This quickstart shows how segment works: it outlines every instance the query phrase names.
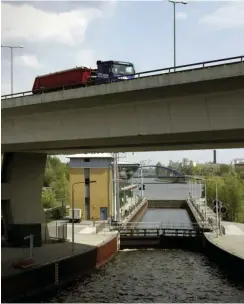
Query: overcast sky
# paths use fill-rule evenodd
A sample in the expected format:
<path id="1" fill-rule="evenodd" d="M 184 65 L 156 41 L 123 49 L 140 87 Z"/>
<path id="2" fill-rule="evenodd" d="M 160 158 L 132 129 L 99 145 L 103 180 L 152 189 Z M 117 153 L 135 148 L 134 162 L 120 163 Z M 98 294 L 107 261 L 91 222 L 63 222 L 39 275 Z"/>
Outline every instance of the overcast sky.
<path id="1" fill-rule="evenodd" d="M 134 62 L 137 71 L 155 69 L 173 65 L 173 5 L 165 1 L 101 1 L 97 2 L 93 1 L 86 2 L 82 1 L 71 2 L 47 1 L 43 2 L 39 1 L 32 2 L 15 1 L 13 2 L 2 2 L 2 44 L 23 45 L 24 49 L 15 49 L 14 54 L 14 92 L 20 91 L 31 90 L 35 76 L 77 66 L 84 65 L 94 67 L 98 59 L 105 60 L 109 59 Z M 190 1 L 187 5 L 177 4 L 177 65 L 207 60 L 236 56 L 244 54 L 244 2 L 226 1 Z M 205 151 L 162 152 L 126 154 L 129 161 L 151 159 L 153 163 L 159 160 L 166 164 L 170 159 L 177 160 L 187 157 L 194 160 L 203 162 L 212 160 L 212 151 Z M 10 52 L 6 49 L 2 49 L 1 61 L 2 65 L 2 94 L 10 93 Z M 244 157 L 244 149 L 220 150 L 217 155 L 219 161 L 228 163 L 235 157 Z"/>

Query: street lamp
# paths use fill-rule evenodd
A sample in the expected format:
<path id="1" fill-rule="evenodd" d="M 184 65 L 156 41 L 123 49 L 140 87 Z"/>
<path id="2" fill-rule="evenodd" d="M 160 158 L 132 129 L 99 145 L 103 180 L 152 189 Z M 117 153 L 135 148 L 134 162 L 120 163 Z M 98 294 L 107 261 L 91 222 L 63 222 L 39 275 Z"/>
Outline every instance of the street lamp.
<path id="1" fill-rule="evenodd" d="M 11 94 L 13 94 L 13 49 L 22 48 L 24 47 L 22 46 L 13 46 L 5 45 L 1 45 L 2 48 L 9 48 L 11 52 Z"/>
<path id="2" fill-rule="evenodd" d="M 188 3 L 185 1 L 179 1 L 173 0 L 169 0 L 169 2 L 173 4 L 173 12 L 174 16 L 173 21 L 174 35 L 173 33 L 174 37 L 174 67 L 176 67 L 176 4 L 182 4 L 186 5 Z"/>
<path id="3" fill-rule="evenodd" d="M 76 182 L 72 184 L 72 252 L 74 255 L 74 186 L 78 184 L 85 184 L 85 182 Z M 91 181 L 88 183 L 94 183 L 97 181 Z"/>
<path id="4" fill-rule="evenodd" d="M 141 198 L 143 198 L 143 193 L 144 195 L 143 188 L 143 172 L 142 165 L 140 169 L 141 181 Z"/>

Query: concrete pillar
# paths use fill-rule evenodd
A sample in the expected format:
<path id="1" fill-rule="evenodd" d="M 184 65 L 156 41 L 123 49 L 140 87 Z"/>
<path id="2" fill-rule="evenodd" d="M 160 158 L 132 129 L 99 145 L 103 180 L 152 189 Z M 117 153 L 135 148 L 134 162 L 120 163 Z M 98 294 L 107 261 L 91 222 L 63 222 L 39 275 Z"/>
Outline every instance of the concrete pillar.
<path id="1" fill-rule="evenodd" d="M 24 237 L 22 234 L 34 233 L 39 229 L 41 232 L 42 239 L 47 238 L 48 234 L 45 228 L 46 226 L 45 214 L 41 202 L 41 195 L 43 184 L 44 174 L 46 162 L 46 154 L 30 153 L 11 153 L 6 159 L 6 164 L 2 166 L 2 186 L 4 186 L 4 202 L 6 211 L 5 216 L 9 230 L 9 240 L 15 242 L 16 234 L 19 240 Z M 37 231 L 35 235 L 39 235 Z"/>

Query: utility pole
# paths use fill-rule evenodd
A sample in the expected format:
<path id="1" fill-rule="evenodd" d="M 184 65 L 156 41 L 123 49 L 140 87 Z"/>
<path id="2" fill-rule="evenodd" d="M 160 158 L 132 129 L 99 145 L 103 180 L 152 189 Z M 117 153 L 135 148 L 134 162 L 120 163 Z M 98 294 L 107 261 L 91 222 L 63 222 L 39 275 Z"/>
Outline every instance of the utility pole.
<path id="1" fill-rule="evenodd" d="M 120 220 L 120 205 L 119 188 L 119 182 L 118 165 L 118 153 L 114 153 L 113 155 L 114 159 L 113 165 L 114 179 L 114 204 L 115 220 L 118 221 Z"/>
<path id="2" fill-rule="evenodd" d="M 169 0 L 169 2 L 173 4 L 173 34 L 174 50 L 174 67 L 176 67 L 176 4 L 182 4 L 186 5 L 188 3 L 185 1 L 179 1 L 173 0 Z"/>
<path id="3" fill-rule="evenodd" d="M 143 171 L 142 164 L 140 169 L 142 170 L 140 170 L 141 178 L 141 197 L 142 199 L 144 194 L 143 189 Z"/>
<path id="4" fill-rule="evenodd" d="M 13 94 L 13 49 L 22 48 L 24 47 L 22 46 L 13 46 L 5 45 L 1 45 L 2 48 L 9 48 L 11 53 L 11 94 Z"/>

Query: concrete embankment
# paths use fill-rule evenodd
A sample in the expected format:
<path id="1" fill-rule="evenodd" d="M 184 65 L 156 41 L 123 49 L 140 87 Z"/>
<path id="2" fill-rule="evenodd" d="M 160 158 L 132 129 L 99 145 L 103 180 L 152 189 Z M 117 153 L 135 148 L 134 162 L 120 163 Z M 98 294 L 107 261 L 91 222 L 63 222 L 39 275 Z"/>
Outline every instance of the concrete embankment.
<path id="1" fill-rule="evenodd" d="M 205 233 L 203 240 L 203 246 L 204 252 L 209 258 L 209 259 L 213 261 L 230 276 L 234 279 L 244 282 L 244 255 L 240 253 L 243 252 L 242 244 L 235 244 L 235 238 L 230 239 L 232 240 L 227 240 L 224 235 L 217 238 L 215 237 L 215 233 Z M 228 248 L 226 242 L 232 242 L 233 247 L 239 246 L 241 250 L 236 250 Z M 218 239 L 222 239 L 220 241 L 218 245 Z"/>
<path id="2" fill-rule="evenodd" d="M 148 202 L 145 198 L 134 210 L 128 217 L 124 223 L 122 224 L 126 224 L 127 227 L 133 228 L 136 222 L 137 223 L 138 223 L 144 215 L 148 209 Z"/>
<path id="3" fill-rule="evenodd" d="M 50 257 L 47 262 L 37 263 L 28 269 L 16 269 L 16 271 L 11 270 L 11 274 L 8 275 L 6 267 L 13 268 L 10 260 L 6 262 L 5 269 L 5 276 L 2 272 L 2 301 L 7 302 L 20 301 L 28 297 L 34 297 L 41 293 L 46 292 L 68 283 L 90 272 L 96 268 L 100 267 L 110 260 L 117 252 L 119 249 L 119 237 L 118 233 L 108 236 L 89 235 L 91 239 L 94 238 L 93 243 L 95 243 L 95 238 L 103 240 L 97 240 L 98 245 L 90 245 L 78 243 L 75 243 L 76 251 L 72 256 L 71 251 L 71 243 L 59 244 L 58 249 L 61 256 L 64 251 L 64 257 L 57 259 L 52 259 L 52 254 L 56 249 L 50 245 L 45 248 L 38 249 Z M 67 252 L 67 246 L 70 252 L 69 256 Z"/>

